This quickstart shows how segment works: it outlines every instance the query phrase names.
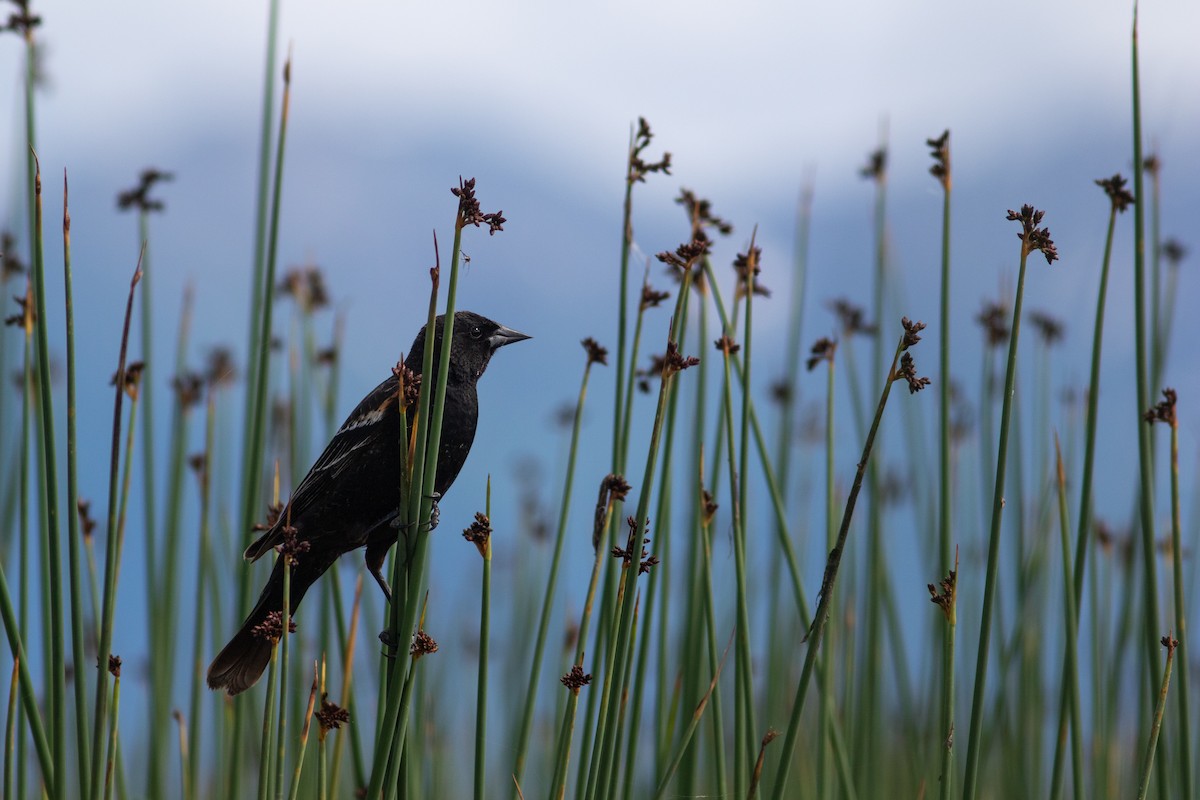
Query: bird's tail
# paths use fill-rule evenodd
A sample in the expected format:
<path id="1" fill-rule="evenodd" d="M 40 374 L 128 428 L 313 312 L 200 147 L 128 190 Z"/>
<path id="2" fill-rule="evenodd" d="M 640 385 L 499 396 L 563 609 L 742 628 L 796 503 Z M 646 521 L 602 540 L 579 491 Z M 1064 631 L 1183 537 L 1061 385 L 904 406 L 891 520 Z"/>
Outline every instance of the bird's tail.
<path id="1" fill-rule="evenodd" d="M 270 660 L 273 645 L 271 640 L 255 630 L 264 623 L 270 613 L 283 611 L 283 558 L 278 558 L 271 575 L 256 604 L 238 631 L 212 662 L 207 672 L 207 682 L 210 689 L 224 689 L 232 696 L 248 689 L 258 681 Z M 290 610 L 293 614 L 308 588 L 324 570 L 327 564 L 317 571 L 302 563 L 294 567 L 290 582 Z"/>

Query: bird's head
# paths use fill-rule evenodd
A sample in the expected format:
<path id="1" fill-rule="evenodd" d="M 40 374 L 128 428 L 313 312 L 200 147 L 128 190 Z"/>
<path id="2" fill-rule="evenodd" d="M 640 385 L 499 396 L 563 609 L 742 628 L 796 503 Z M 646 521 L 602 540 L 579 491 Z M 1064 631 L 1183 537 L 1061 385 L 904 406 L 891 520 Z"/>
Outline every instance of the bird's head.
<path id="1" fill-rule="evenodd" d="M 453 345 L 451 350 L 450 383 L 477 381 L 486 368 L 492 356 L 499 348 L 531 337 L 470 311 L 459 311 L 455 313 L 452 334 Z M 421 372 L 426 330 L 422 328 L 406 360 L 410 369 Z M 437 317 L 433 368 L 437 368 L 444 328 L 444 315 Z"/>

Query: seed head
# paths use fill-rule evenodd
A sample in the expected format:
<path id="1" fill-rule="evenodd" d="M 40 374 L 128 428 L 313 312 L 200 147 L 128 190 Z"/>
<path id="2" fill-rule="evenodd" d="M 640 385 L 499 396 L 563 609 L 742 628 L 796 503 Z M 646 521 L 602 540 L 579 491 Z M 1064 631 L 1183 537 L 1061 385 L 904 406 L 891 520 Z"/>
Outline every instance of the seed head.
<path id="1" fill-rule="evenodd" d="M 1098 179 L 1094 182 L 1103 188 L 1110 200 L 1114 212 L 1125 212 L 1135 201 L 1133 194 L 1126 188 L 1127 180 L 1118 173 L 1106 179 Z"/>
<path id="2" fill-rule="evenodd" d="M 837 347 L 837 341 L 826 337 L 822 337 L 815 342 L 810 351 L 810 356 L 806 362 L 806 367 L 808 371 L 812 371 L 819 364 L 823 361 L 833 362 L 834 357 Z"/>
<path id="3" fill-rule="evenodd" d="M 573 665 L 571 668 L 560 680 L 572 693 L 577 696 L 581 688 L 590 684 L 593 676 L 589 673 L 585 673 L 580 665 Z"/>
<path id="4" fill-rule="evenodd" d="M 926 140 L 926 144 L 931 150 L 931 156 L 935 162 L 930 168 L 930 173 L 942 184 L 943 188 L 949 190 L 951 183 L 950 164 L 949 141 L 950 133 L 947 128 L 940 137 Z"/>
<path id="5" fill-rule="evenodd" d="M 1161 391 L 1165 398 L 1143 414 L 1143 418 L 1147 423 L 1152 425 L 1156 422 L 1161 422 L 1173 428 L 1178 428 L 1178 421 L 1176 412 L 1177 394 L 1176 390 L 1172 388 L 1166 388 Z"/>
<path id="6" fill-rule="evenodd" d="M 1058 259 L 1058 253 L 1048 228 L 1038 227 L 1046 212 L 1035 209 L 1031 204 L 1022 205 L 1021 212 L 1015 212 L 1010 209 L 1007 213 L 1007 219 L 1011 221 L 1019 221 L 1022 225 L 1022 232 L 1018 233 L 1018 238 L 1023 241 L 1022 249 L 1025 256 L 1037 251 L 1042 252 L 1049 264 Z"/>
<path id="7" fill-rule="evenodd" d="M 607 349 L 602 346 L 592 337 L 586 337 L 581 343 L 587 354 L 587 365 L 595 364 L 607 365 Z"/>

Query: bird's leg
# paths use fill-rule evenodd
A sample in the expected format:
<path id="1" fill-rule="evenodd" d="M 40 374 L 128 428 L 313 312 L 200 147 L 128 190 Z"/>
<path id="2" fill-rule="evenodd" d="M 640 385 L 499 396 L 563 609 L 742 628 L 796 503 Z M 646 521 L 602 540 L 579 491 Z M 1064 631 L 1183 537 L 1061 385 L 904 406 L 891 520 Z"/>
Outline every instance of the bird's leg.
<path id="1" fill-rule="evenodd" d="M 369 542 L 366 549 L 365 561 L 369 572 L 379 585 L 386 599 L 390 603 L 392 599 L 392 595 L 390 587 L 382 572 L 382 567 L 391 542 Z"/>
<path id="2" fill-rule="evenodd" d="M 427 531 L 431 532 L 438 526 L 440 519 L 440 509 L 439 502 L 441 498 L 441 493 L 435 492 L 428 498 L 432 500 L 431 514 Z"/>

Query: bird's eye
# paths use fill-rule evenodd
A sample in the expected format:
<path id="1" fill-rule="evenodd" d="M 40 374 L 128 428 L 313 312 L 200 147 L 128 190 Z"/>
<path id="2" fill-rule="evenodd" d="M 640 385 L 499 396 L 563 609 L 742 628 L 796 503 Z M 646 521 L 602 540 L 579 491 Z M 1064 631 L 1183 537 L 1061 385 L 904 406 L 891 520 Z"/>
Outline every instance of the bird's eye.
<path id="1" fill-rule="evenodd" d="M 470 334 L 471 338 L 476 340 L 482 338 L 482 331 L 481 327 L 477 325 L 472 327 Z"/>

